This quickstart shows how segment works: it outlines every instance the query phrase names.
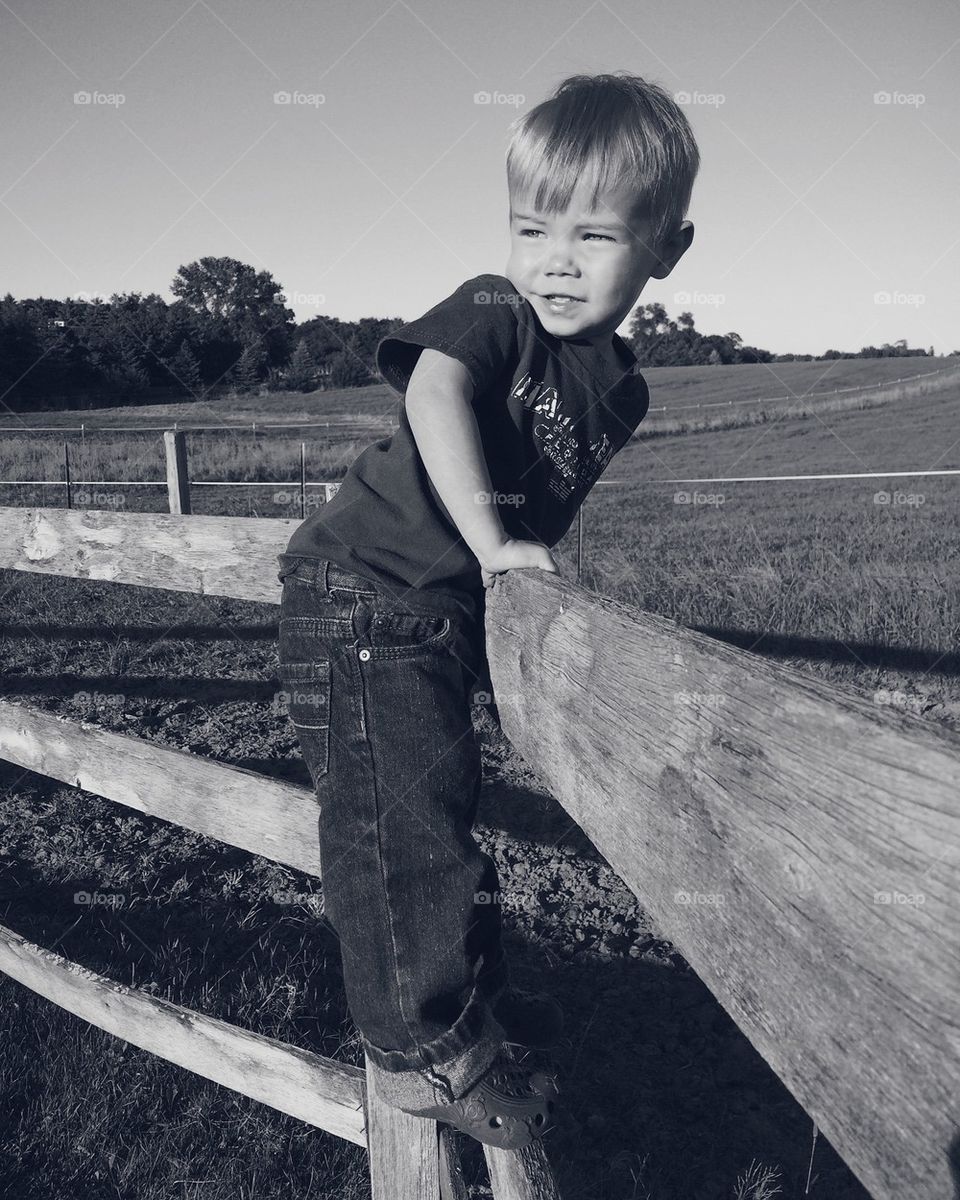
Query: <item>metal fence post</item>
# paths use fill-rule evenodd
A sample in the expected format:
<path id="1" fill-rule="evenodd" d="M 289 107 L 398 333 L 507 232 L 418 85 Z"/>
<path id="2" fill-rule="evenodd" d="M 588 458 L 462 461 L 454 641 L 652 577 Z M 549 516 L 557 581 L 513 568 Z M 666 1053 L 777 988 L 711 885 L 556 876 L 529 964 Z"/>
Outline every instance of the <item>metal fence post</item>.
<path id="1" fill-rule="evenodd" d="M 69 451 L 68 444 L 65 440 L 63 444 L 64 460 L 64 470 L 66 486 L 66 506 L 69 510 L 72 506 L 71 479 L 70 472 Z"/>
<path id="2" fill-rule="evenodd" d="M 306 482 L 305 477 L 305 443 L 301 441 L 300 446 L 300 510 L 301 520 L 305 517 Z"/>

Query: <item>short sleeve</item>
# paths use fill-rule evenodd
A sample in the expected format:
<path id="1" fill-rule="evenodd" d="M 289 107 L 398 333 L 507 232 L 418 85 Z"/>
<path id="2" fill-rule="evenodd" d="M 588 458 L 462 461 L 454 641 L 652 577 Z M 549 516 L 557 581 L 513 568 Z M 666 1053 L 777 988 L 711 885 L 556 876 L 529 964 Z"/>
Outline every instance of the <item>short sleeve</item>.
<path id="1" fill-rule="evenodd" d="M 630 346 L 615 334 L 614 345 L 625 363 L 629 364 L 621 385 L 624 403 L 618 404 L 617 409 L 624 414 L 622 419 L 628 431 L 625 440 L 630 438 L 642 422 L 649 409 L 649 389 L 641 370 L 639 362 Z"/>
<path id="2" fill-rule="evenodd" d="M 522 301 L 506 277 L 486 274 L 470 279 L 419 318 L 400 327 L 381 339 L 376 350 L 376 367 L 383 379 L 400 395 L 404 395 L 414 367 L 422 349 L 435 349 L 460 361 L 469 373 L 476 395 L 488 389 L 501 374 L 508 363 L 515 360 L 517 349 L 517 310 Z"/>

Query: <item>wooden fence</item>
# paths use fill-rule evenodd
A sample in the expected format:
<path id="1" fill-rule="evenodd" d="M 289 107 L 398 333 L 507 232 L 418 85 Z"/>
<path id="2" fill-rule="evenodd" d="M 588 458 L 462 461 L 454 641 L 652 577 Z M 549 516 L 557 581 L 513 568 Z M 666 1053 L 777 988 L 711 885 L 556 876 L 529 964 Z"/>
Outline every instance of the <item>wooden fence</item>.
<path id="1" fill-rule="evenodd" d="M 960 1090 L 960 1043 L 956 1003 L 960 946 L 955 866 L 960 820 L 960 736 L 655 616 L 592 594 L 561 578 L 528 568 L 499 577 L 487 597 L 487 648 L 495 700 L 504 732 L 663 929 L 877 1200 L 947 1200 L 958 1158 L 956 1103 Z M 362 1071 L 119 986 L 1 930 L 0 969 L 78 1015 L 145 1049 L 368 1148 L 373 1196 L 402 1200 L 465 1195 L 452 1140 L 436 1126 L 380 1103 Z M 309 790 L 14 704 L 0 704 L 0 757 L 318 876 L 314 799 Z M 0 510 L 0 567 L 279 603 L 275 561 L 298 521 L 9 508 Z M 516 1153 L 484 1148 L 497 1199 L 558 1196 L 541 1142 Z M 699 893 L 721 899 L 710 905 L 684 901 Z M 897 901 L 922 893 L 923 904 Z"/>

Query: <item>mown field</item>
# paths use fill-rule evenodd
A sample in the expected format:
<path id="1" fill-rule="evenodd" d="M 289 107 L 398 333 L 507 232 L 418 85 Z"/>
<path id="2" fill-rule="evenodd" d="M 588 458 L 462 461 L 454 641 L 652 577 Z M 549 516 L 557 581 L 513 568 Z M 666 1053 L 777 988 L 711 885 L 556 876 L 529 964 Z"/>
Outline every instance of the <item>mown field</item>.
<path id="1" fill-rule="evenodd" d="M 584 586 L 792 665 L 921 719 L 960 729 L 960 577 L 957 476 L 683 485 L 683 479 L 944 469 L 960 467 L 959 386 L 860 409 L 816 414 L 687 435 L 636 439 L 614 461 L 585 506 Z M 820 1135 L 811 1161 L 811 1122 L 577 828 L 506 743 L 485 707 L 474 713 L 484 745 L 485 786 L 476 835 L 500 867 L 509 953 L 516 982 L 552 989 L 567 1010 L 567 1039 L 554 1055 L 533 1057 L 558 1073 L 565 1110 L 549 1151 L 565 1196 L 601 1200 L 765 1200 L 773 1196 L 865 1200 L 867 1194 Z M 314 879 L 33 774 L 0 763 L 0 920 L 28 938 L 116 979 L 281 1040 L 359 1063 L 358 1041 L 344 1004 L 336 939 L 322 919 L 322 886 Z M 102 1198 L 369 1196 L 363 1152 L 100 1033 L 6 978 L 0 978 L 0 1196 Z M 277 703 L 276 607 L 6 571 L 0 577 L 5 697 L 310 786 L 292 731 Z M 274 470 L 291 461 L 251 455 L 252 437 L 191 460 L 191 474 Z M 340 474 L 363 440 L 321 445 L 311 438 L 309 462 Z M 157 464 L 108 456 L 90 461 L 132 478 Z M 367 389 L 359 416 L 388 419 L 394 402 Z M 555 552 L 565 576 L 575 576 L 576 526 Z M 473 1145 L 471 1195 L 482 1198 L 480 1155 Z M 83 893 L 120 896 L 112 904 L 77 903 Z M 728 369 L 702 368 L 722 383 Z"/>

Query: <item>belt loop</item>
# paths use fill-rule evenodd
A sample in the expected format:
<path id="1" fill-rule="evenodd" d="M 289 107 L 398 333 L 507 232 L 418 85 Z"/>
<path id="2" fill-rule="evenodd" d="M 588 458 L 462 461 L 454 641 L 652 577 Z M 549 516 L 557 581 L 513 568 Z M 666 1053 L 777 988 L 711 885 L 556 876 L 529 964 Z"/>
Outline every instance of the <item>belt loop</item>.
<path id="1" fill-rule="evenodd" d="M 322 590 L 324 595 L 329 595 L 329 580 L 328 575 L 330 564 L 329 560 L 324 559 L 319 566 L 317 583 L 322 583 Z"/>

